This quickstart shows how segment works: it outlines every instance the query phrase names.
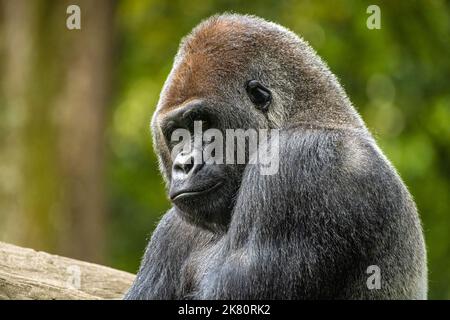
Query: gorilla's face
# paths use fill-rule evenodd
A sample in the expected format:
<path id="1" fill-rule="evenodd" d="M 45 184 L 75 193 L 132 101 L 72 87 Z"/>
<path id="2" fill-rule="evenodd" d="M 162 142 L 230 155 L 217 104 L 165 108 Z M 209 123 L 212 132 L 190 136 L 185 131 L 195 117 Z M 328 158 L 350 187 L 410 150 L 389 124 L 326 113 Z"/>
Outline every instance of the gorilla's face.
<path id="1" fill-rule="evenodd" d="M 170 152 L 170 160 L 163 161 L 163 165 L 168 177 L 168 195 L 173 204 L 178 208 L 181 215 L 189 221 L 205 228 L 217 231 L 226 229 L 229 222 L 234 204 L 234 199 L 239 189 L 243 173 L 250 157 L 247 143 L 244 147 L 244 163 L 238 161 L 238 149 L 243 147 L 239 141 L 239 137 L 233 139 L 232 149 L 227 141 L 231 129 L 254 129 L 265 126 L 263 113 L 267 110 L 272 98 L 270 90 L 256 79 L 241 81 L 242 90 L 236 91 L 235 95 L 229 96 L 198 96 L 182 103 L 164 114 L 155 116 L 158 120 L 158 127 L 161 133 L 166 147 L 163 152 Z M 218 146 L 222 150 L 218 156 Z M 227 153 L 234 155 L 227 158 Z M 181 139 L 179 133 L 184 133 Z M 213 133 L 213 137 L 207 135 Z"/>
<path id="2" fill-rule="evenodd" d="M 210 143 L 203 141 L 202 134 L 208 128 L 215 128 L 223 132 L 224 127 L 213 101 L 208 101 L 204 99 L 195 99 L 167 114 L 162 123 L 162 128 L 166 142 L 171 152 L 171 159 L 170 178 L 168 188 L 168 194 L 170 199 L 182 215 L 190 221 L 208 228 L 216 229 L 227 224 L 232 206 L 232 199 L 237 190 L 242 172 L 242 166 L 224 164 L 210 163 L 204 156 L 204 151 Z M 186 141 L 182 141 L 182 148 L 177 149 L 177 141 L 173 141 L 175 134 L 180 129 L 186 130 L 190 135 Z M 195 123 L 201 123 L 201 132 L 195 132 Z"/>
<path id="3" fill-rule="evenodd" d="M 233 27 L 218 25 L 214 32 L 198 30 L 182 44 L 161 94 L 157 109 L 152 120 L 152 127 L 155 148 L 160 160 L 161 170 L 166 180 L 169 198 L 184 218 L 191 222 L 212 230 L 222 230 L 226 229 L 232 213 L 235 198 L 239 190 L 243 174 L 250 156 L 247 149 L 244 163 L 230 163 L 226 158 L 226 154 L 235 153 L 226 142 L 228 129 L 271 129 L 281 116 L 276 110 L 281 110 L 280 106 L 287 103 L 280 100 L 286 95 L 285 74 L 275 60 L 266 64 L 265 58 L 276 55 L 256 48 L 255 43 L 261 44 L 261 49 L 267 48 L 263 39 L 245 38 L 246 34 Z M 212 142 L 223 144 L 223 164 L 212 163 L 204 152 Z M 195 143 L 195 123 L 202 123 L 202 134 L 208 129 L 215 129 L 222 133 L 223 141 L 199 137 L 200 143 Z M 178 139 L 173 138 L 178 129 L 184 129 L 190 132 L 189 146 L 188 151 L 177 148 Z"/>

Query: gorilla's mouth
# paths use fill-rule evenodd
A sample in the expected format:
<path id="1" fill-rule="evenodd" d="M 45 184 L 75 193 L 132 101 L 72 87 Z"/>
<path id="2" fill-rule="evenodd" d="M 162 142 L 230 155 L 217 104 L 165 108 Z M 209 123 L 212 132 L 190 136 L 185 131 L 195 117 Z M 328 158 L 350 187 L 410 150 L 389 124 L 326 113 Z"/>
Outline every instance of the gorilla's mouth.
<path id="1" fill-rule="evenodd" d="M 224 182 L 219 182 L 211 186 L 203 187 L 202 189 L 196 190 L 192 190 L 186 189 L 178 190 L 172 193 L 172 191 L 169 196 L 172 201 L 173 201 L 190 198 L 193 197 L 197 197 L 211 192 L 219 188 L 223 183 Z"/>

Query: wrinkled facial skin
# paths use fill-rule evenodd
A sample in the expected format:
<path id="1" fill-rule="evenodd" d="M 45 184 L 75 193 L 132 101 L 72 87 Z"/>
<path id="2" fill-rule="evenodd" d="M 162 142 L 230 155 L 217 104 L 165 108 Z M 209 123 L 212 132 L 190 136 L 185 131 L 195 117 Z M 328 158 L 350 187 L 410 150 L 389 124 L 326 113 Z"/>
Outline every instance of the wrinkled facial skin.
<path id="1" fill-rule="evenodd" d="M 263 110 L 250 99 L 247 88 L 249 81 L 255 79 L 252 70 L 241 68 L 235 64 L 245 64 L 248 59 L 218 59 L 217 55 L 207 56 L 203 53 L 185 53 L 184 58 L 178 58 L 162 92 L 158 108 L 153 117 L 152 126 L 155 147 L 160 159 L 161 170 L 166 179 L 169 198 L 182 217 L 191 223 L 213 231 L 225 230 L 230 220 L 234 204 L 233 200 L 238 192 L 246 164 L 204 164 L 208 160 L 203 158 L 203 163 L 188 164 L 188 160 L 193 158 L 202 151 L 192 145 L 190 153 L 173 155 L 174 142 L 170 140 L 175 129 L 187 129 L 194 138 L 194 121 L 201 121 L 203 132 L 209 128 L 219 129 L 225 138 L 226 129 L 268 128 L 267 109 Z M 243 72 L 229 74 L 230 66 Z M 205 142 L 202 147 L 206 148 Z"/>
<path id="2" fill-rule="evenodd" d="M 252 33 L 242 30 L 245 26 L 229 21 L 218 21 L 209 27 L 196 30 L 183 41 L 176 56 L 173 67 L 163 88 L 157 108 L 152 120 L 152 129 L 155 150 L 160 160 L 160 169 L 166 181 L 169 197 L 182 217 L 195 224 L 211 230 L 225 230 L 231 217 L 234 205 L 233 201 L 238 191 L 246 165 L 223 164 L 194 166 L 189 169 L 180 165 L 184 157 L 172 157 L 171 133 L 178 128 L 186 128 L 192 130 L 192 121 L 199 120 L 204 122 L 203 129 L 212 128 L 219 130 L 225 135 L 225 129 L 262 129 L 281 128 L 284 119 L 288 119 L 288 106 L 292 106 L 297 94 L 304 97 L 300 88 L 311 91 L 304 85 L 309 81 L 289 81 L 290 75 L 297 66 L 297 59 L 288 60 L 280 64 L 279 57 L 285 53 L 284 47 L 277 44 L 267 45 L 267 37 L 276 38 L 280 34 L 269 35 L 264 32 Z"/>
<path id="3" fill-rule="evenodd" d="M 222 133 L 232 125 L 242 128 L 252 122 L 244 117 L 232 124 L 228 123 L 229 117 L 228 111 L 220 113 L 217 109 L 233 111 L 233 104 L 217 105 L 214 101 L 203 99 L 196 99 L 164 115 L 161 125 L 165 143 L 172 154 L 171 163 L 164 163 L 166 170 L 170 172 L 168 184 L 168 195 L 172 203 L 179 209 L 178 211 L 187 221 L 211 230 L 224 230 L 228 224 L 234 204 L 233 199 L 238 190 L 245 165 L 231 164 L 223 164 L 209 163 L 207 158 L 202 157 L 203 150 L 207 147 L 209 143 L 202 143 L 200 149 L 194 145 L 194 121 L 201 121 L 203 131 L 208 128 L 219 129 Z M 172 133 L 179 128 L 189 130 L 192 138 L 188 152 L 179 151 L 174 153 L 174 142 L 171 142 Z M 197 157 L 201 157 L 201 162 L 193 161 Z"/>

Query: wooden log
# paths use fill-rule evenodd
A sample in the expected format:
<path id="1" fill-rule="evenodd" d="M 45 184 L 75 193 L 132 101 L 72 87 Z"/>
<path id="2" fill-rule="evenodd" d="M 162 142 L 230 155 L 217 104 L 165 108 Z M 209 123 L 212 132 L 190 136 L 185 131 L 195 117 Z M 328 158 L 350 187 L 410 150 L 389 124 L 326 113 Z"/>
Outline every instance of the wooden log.
<path id="1" fill-rule="evenodd" d="M 116 299 L 120 299 L 130 286 L 135 276 L 132 274 L 107 267 L 51 254 L 0 242 L 0 299 Z"/>

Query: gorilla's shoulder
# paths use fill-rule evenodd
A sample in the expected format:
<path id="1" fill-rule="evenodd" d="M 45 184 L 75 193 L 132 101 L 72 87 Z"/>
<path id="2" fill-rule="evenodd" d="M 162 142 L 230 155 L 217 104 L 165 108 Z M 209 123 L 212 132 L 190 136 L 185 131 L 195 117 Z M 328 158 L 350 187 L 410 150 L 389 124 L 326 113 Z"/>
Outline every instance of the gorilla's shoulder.
<path id="1" fill-rule="evenodd" d="M 339 183 L 345 181 L 350 185 L 357 181 L 364 184 L 395 185 L 399 188 L 402 184 L 401 180 L 393 167 L 378 147 L 372 136 L 365 129 L 335 129 L 306 127 L 284 130 L 280 132 L 279 141 L 279 164 L 278 173 L 268 180 L 278 180 L 284 183 L 288 181 L 293 184 L 309 185 Z"/>
<path id="2" fill-rule="evenodd" d="M 340 129 L 309 126 L 301 127 L 289 128 L 280 132 L 280 152 L 290 153 L 295 157 L 307 158 L 313 160 L 315 159 L 320 162 L 333 161 L 347 161 L 352 160 L 354 165 L 359 162 L 362 163 L 368 161 L 381 155 L 372 136 L 364 128 L 360 129 L 354 129 L 344 128 Z"/>

